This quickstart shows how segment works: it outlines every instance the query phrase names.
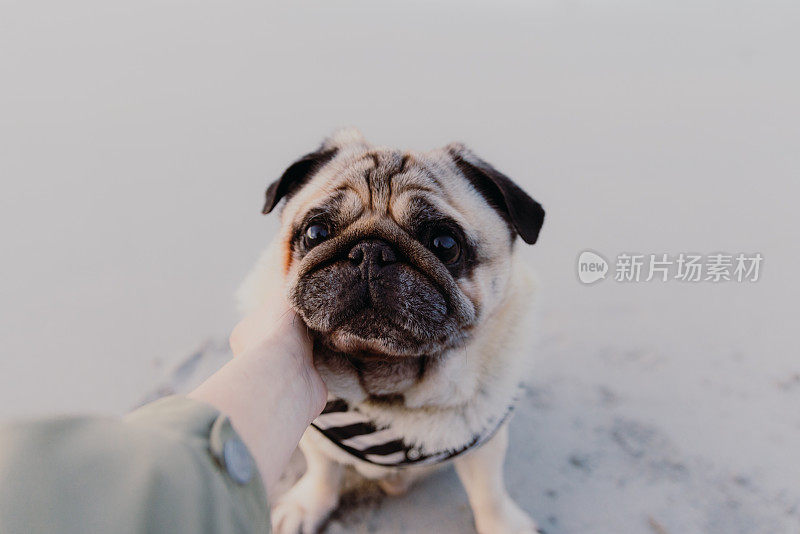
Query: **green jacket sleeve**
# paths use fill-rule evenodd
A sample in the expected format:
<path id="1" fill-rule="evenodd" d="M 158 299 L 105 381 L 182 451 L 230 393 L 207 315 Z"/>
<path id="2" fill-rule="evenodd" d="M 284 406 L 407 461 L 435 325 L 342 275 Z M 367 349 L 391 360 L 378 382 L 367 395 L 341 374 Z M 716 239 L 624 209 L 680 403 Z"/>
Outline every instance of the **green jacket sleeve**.
<path id="1" fill-rule="evenodd" d="M 4 425 L 0 429 L 0 532 L 5 534 L 30 533 L 171 533 L 270 533 L 265 491 L 254 461 L 225 416 L 210 406 L 181 397 L 168 397 L 145 406 L 123 418 L 73 417 Z"/>

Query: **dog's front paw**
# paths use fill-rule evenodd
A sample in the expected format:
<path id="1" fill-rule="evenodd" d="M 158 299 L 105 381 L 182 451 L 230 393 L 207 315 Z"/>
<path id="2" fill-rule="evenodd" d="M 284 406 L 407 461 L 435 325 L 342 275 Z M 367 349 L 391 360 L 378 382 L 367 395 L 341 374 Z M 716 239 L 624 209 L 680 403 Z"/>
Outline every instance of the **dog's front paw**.
<path id="1" fill-rule="evenodd" d="M 498 508 L 490 507 L 479 511 L 474 509 L 476 528 L 479 534 L 538 534 L 544 532 L 537 527 L 534 520 L 514 502 L 510 499 L 506 499 Z"/>
<path id="2" fill-rule="evenodd" d="M 271 511 L 273 532 L 277 534 L 315 534 L 338 504 L 338 494 L 314 485 L 312 480 L 301 478 L 301 480 L 275 504 Z"/>

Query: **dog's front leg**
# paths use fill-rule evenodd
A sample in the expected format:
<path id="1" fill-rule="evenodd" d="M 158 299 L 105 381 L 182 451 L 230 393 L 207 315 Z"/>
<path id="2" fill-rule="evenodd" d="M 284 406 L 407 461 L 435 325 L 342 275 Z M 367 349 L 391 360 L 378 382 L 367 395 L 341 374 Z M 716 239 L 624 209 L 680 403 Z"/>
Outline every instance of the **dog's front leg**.
<path id="1" fill-rule="evenodd" d="M 455 469 L 467 493 L 474 517 L 477 531 L 481 534 L 526 534 L 540 532 L 535 523 L 510 497 L 505 487 L 503 479 L 503 467 L 508 441 L 508 431 L 506 423 L 493 438 L 477 449 L 455 459 Z"/>
<path id="2" fill-rule="evenodd" d="M 312 428 L 308 428 L 299 444 L 307 465 L 305 473 L 287 493 L 279 499 L 272 510 L 272 523 L 275 534 L 312 534 L 318 531 L 329 515 L 338 505 L 342 480 L 343 466 L 324 455 L 307 435 L 311 432 L 317 432 Z"/>

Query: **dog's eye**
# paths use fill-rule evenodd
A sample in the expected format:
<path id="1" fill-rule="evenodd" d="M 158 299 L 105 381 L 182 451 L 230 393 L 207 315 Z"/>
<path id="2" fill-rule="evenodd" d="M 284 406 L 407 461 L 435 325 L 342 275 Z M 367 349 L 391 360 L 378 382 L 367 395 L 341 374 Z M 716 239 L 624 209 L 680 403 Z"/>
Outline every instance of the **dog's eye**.
<path id="1" fill-rule="evenodd" d="M 304 235 L 304 243 L 307 249 L 310 249 L 326 240 L 331 236 L 328 228 L 325 224 L 315 223 L 308 226 Z"/>
<path id="2" fill-rule="evenodd" d="M 452 264 L 459 260 L 461 247 L 455 237 L 448 233 L 439 231 L 431 241 L 430 248 L 443 263 L 448 264 Z"/>

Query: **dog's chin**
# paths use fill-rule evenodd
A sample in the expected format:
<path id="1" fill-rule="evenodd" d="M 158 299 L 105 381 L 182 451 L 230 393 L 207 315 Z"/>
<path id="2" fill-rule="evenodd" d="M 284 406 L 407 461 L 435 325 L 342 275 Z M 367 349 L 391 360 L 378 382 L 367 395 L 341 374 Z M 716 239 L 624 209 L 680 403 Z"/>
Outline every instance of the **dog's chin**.
<path id="1" fill-rule="evenodd" d="M 370 360 L 391 360 L 436 355 L 446 350 L 447 344 L 441 339 L 420 339 L 414 332 L 391 323 L 369 309 L 365 309 L 354 317 L 344 321 L 328 332 L 316 331 L 316 337 L 331 350 L 361 359 Z"/>

